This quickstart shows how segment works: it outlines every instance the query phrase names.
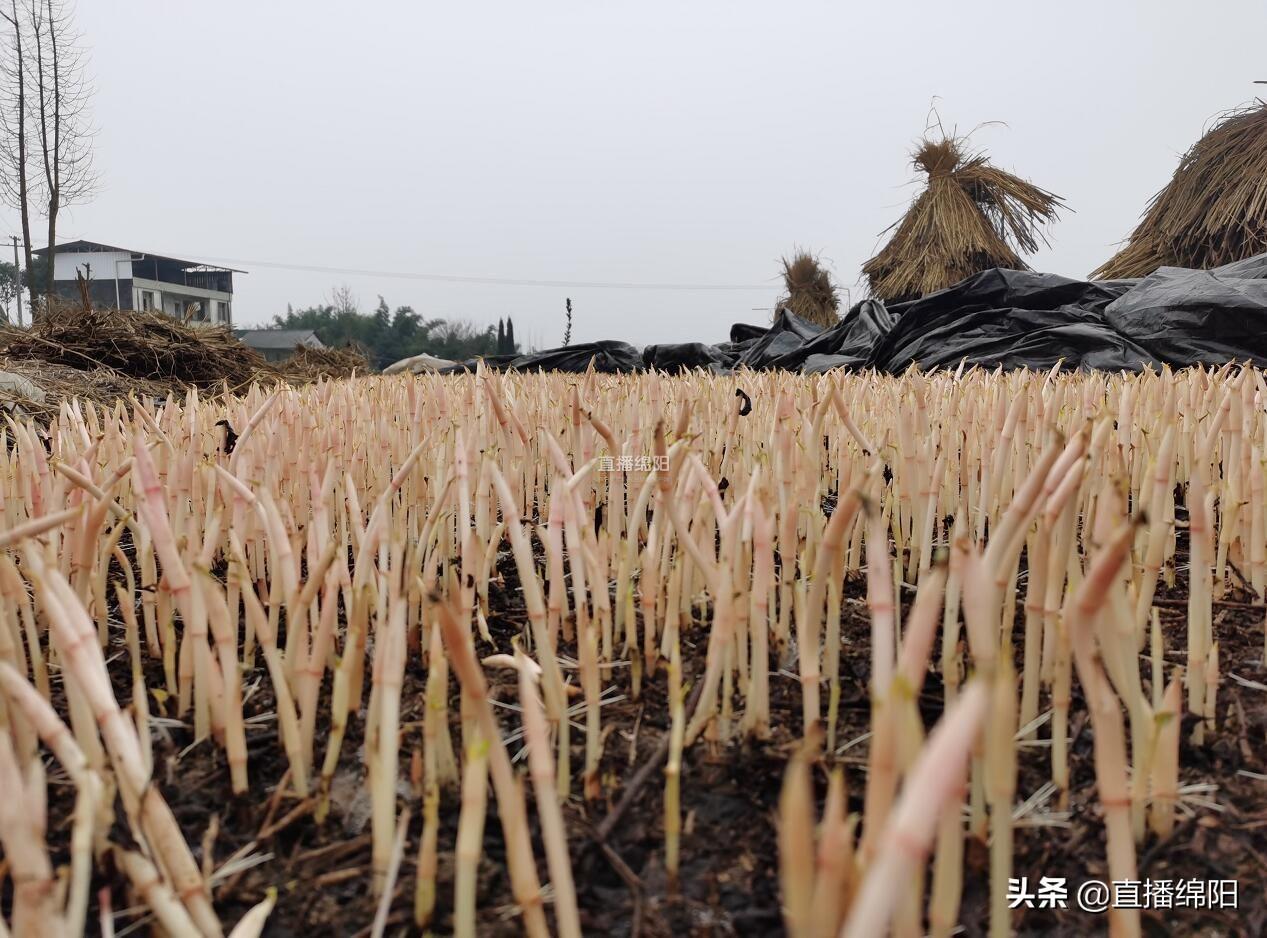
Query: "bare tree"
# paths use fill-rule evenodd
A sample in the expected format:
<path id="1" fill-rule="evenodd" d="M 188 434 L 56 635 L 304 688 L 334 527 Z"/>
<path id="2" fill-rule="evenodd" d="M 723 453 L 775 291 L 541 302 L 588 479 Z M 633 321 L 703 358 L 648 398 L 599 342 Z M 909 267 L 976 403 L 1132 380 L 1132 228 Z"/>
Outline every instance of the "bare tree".
<path id="1" fill-rule="evenodd" d="M 0 9 L 0 16 L 7 22 L 10 32 L 10 40 L 0 61 L 0 75 L 3 79 L 5 92 L 0 101 L 0 193 L 6 204 L 20 210 L 23 243 L 27 274 L 32 270 L 32 246 L 30 232 L 29 188 L 27 174 L 28 167 L 26 69 L 24 44 L 26 17 L 19 13 L 17 0 L 9 0 L 9 10 Z M 33 277 L 28 276 L 27 283 L 32 311 L 35 306 L 36 287 Z M 18 272 L 18 322 L 22 322 L 21 305 L 21 272 Z"/>
<path id="2" fill-rule="evenodd" d="M 54 295 L 54 268 L 58 214 L 62 208 L 84 201 L 96 190 L 97 177 L 92 167 L 92 131 L 87 122 L 87 107 L 93 92 L 86 73 L 86 56 L 72 29 L 72 7 L 64 0 L 22 0 L 32 48 L 25 56 L 33 98 L 28 109 L 35 130 L 43 176 L 41 187 L 48 227 L 46 295 L 50 304 Z"/>
<path id="3" fill-rule="evenodd" d="M 328 302 L 337 314 L 352 315 L 359 313 L 359 301 L 348 284 L 343 284 L 332 289 Z"/>

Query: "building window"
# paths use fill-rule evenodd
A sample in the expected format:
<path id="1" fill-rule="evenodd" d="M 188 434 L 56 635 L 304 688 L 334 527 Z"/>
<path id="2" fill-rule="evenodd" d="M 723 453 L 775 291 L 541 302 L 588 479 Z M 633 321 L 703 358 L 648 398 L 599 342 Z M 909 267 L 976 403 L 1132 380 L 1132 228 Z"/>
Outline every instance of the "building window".
<path id="1" fill-rule="evenodd" d="M 217 321 L 226 324 L 229 322 L 229 304 L 224 301 L 216 301 L 216 313 Z"/>
<path id="2" fill-rule="evenodd" d="M 140 291 L 141 309 L 144 311 L 150 311 L 153 307 L 153 293 L 150 291 Z"/>

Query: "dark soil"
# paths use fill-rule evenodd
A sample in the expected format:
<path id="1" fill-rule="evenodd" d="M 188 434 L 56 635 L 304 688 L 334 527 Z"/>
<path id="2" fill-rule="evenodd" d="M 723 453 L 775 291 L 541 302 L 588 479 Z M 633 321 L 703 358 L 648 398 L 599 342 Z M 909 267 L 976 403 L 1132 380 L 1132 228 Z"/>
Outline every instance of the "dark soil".
<path id="1" fill-rule="evenodd" d="M 681 789 L 684 824 L 679 893 L 671 893 L 663 868 L 662 776 L 657 767 L 601 845 L 593 832 L 623 795 L 630 778 L 657 750 L 667 729 L 666 672 L 643 678 L 641 700 L 630 700 L 629 668 L 608 671 L 624 699 L 604 707 L 603 802 L 586 804 L 580 797 L 581 734 L 575 733 L 573 798 L 565 807 L 583 927 L 588 935 L 781 935 L 775 816 L 784 767 L 802 727 L 799 685 L 780 670 L 775 649 L 771 659 L 772 739 L 713 747 L 702 740 L 687 753 Z M 234 798 L 221 749 L 207 742 L 188 750 L 190 729 L 156 729 L 155 775 L 198 857 L 211 817 L 219 816 L 219 833 L 211 846 L 216 867 L 252 841 L 272 859 L 216 884 L 214 903 L 229 925 L 275 886 L 279 899 L 265 932 L 269 936 L 341 936 L 367 934 L 377 906 L 369 891 L 369 826 L 348 797 L 338 801 L 322 826 L 292 795 L 276 796 L 287 767 L 272 719 L 248 728 L 250 793 Z M 1213 782 L 1218 789 L 1203 795 L 1223 810 L 1196 807 L 1164 843 L 1151 834 L 1140 852 L 1140 878 L 1239 881 L 1239 910 L 1178 909 L 1144 914 L 1146 935 L 1261 936 L 1267 920 L 1267 782 L 1239 771 L 1267 775 L 1267 691 L 1237 683 L 1230 675 L 1263 685 L 1264 610 L 1226 604 L 1215 608 L 1223 677 L 1218 700 L 1218 725 L 1203 748 L 1184 742 L 1180 784 Z M 1071 890 L 1087 877 L 1106 878 L 1102 816 L 1094 786 L 1091 734 L 1075 683 L 1071 769 L 1074 782 L 1068 826 L 1021 827 L 1016 832 L 1014 876 L 1067 878 Z M 409 756 L 420 747 L 424 665 L 414 649 L 402 698 L 402 800 L 414 810 L 387 934 L 411 934 L 414 878 L 421 825 L 420 799 L 409 783 Z M 849 582 L 844 610 L 838 743 L 854 739 L 868 728 L 869 628 L 860 580 Z M 481 936 L 520 934 L 505 868 L 500 825 L 490 789 L 479 897 Z M 988 927 L 988 855 L 983 843 L 969 841 L 961 921 L 966 935 L 985 935 Z M 1017 910 L 1013 925 L 1022 936 L 1103 934 L 1104 917 L 1073 910 Z M 499 652 L 527 627 L 508 554 L 498 561 L 506 579 L 493 581 L 490 629 Z M 458 792 L 442 795 L 436 934 L 449 934 Z M 1170 650 L 1186 646 L 1182 582 L 1157 594 Z M 66 783 L 50 789 L 50 838 L 65 863 L 73 789 Z M 1042 786 L 1050 774 L 1047 748 L 1022 748 L 1018 801 Z M 862 810 L 866 742 L 845 753 L 851 810 Z M 273 712 L 271 685 L 262 661 L 243 686 L 259 685 L 246 704 L 247 718 Z M 339 767 L 361 788 L 362 720 L 352 721 Z M 703 674 L 705 624 L 684 632 L 684 671 L 689 680 Z M 111 887 L 115 910 L 136 906 L 122 877 L 98 872 L 92 888 Z M 920 701 L 929 726 L 942 711 L 939 675 L 930 674 Z M 128 699 L 128 659 L 119 647 L 111 662 L 120 701 Z M 518 695 L 506 675 L 490 672 L 496 697 L 513 702 Z M 162 687 L 161 663 L 149 663 L 150 688 Z M 1244 604 L 1255 598 L 1243 589 L 1223 598 Z M 504 726 L 518 726 L 514 713 L 498 710 Z M 318 763 L 324 750 L 324 717 L 319 720 Z M 454 686 L 453 742 L 460 741 Z M 138 919 L 118 916 L 117 935 Z M 819 772 L 819 796 L 825 789 L 825 770 Z M 96 929 L 95 899 L 88 923 Z M 494 651 L 479 641 L 481 655 Z M 549 874 L 540 858 L 542 882 Z"/>

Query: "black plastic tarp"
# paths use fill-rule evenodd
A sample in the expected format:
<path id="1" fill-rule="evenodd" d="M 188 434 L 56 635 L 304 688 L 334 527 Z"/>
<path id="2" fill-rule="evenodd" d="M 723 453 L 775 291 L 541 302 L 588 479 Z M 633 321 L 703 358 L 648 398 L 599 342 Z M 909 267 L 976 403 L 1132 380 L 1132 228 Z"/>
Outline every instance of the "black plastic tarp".
<path id="1" fill-rule="evenodd" d="M 643 364 L 648 368 L 671 372 L 701 368 L 724 368 L 733 365 L 737 357 L 728 350 L 698 342 L 687 343 L 650 345 L 644 348 L 642 356 Z"/>
<path id="2" fill-rule="evenodd" d="M 490 367 L 583 372 L 592 364 L 601 372 L 637 371 L 645 367 L 665 371 L 701 368 L 719 372 L 735 368 L 799 370 L 808 373 L 844 368 L 898 373 L 913 365 L 926 369 L 958 367 L 960 363 L 989 367 L 1049 369 L 1059 363 L 1066 369 L 1138 370 L 1147 367 L 1247 362 L 1267 367 L 1267 254 L 1206 271 L 1165 267 L 1140 280 L 1086 281 L 1045 273 L 1000 269 L 986 270 L 936 293 L 889 307 L 874 298 L 855 304 L 835 326 L 825 329 L 780 309 L 771 325 L 734 324 L 728 342 L 710 345 L 699 342 L 651 345 L 641 353 L 624 342 L 604 341 L 550 350 L 509 359 L 484 359 Z"/>
<path id="3" fill-rule="evenodd" d="M 916 335 L 906 334 L 909 341 L 887 341 L 877 349 L 868 365 L 895 374 L 914 364 L 925 370 L 956 367 L 961 363 L 991 367 L 1049 369 L 1061 361 L 1065 366 L 1115 370 L 1139 370 L 1153 359 L 1149 352 L 1105 325 L 1102 315 L 1071 306 L 1062 306 L 1052 310 L 1005 309 L 976 311 L 961 318 L 944 316 Z"/>
<path id="4" fill-rule="evenodd" d="M 730 343 L 737 345 L 752 342 L 763 337 L 770 327 L 766 326 L 742 323 L 736 323 L 731 326 L 730 333 Z"/>
<path id="5" fill-rule="evenodd" d="M 1065 305 L 1076 305 L 1089 310 L 1102 309 L 1128 289 L 1134 281 L 1087 281 L 1072 279 L 1055 274 L 997 268 L 992 268 L 978 273 L 946 288 L 915 300 L 892 305 L 892 314 L 898 318 L 921 315 L 921 311 L 955 309 L 965 312 L 988 309 L 1022 308 L 1035 310 L 1052 309 Z"/>
<path id="6" fill-rule="evenodd" d="M 837 324 L 804 341 L 799 347 L 769 360 L 768 367 L 786 369 L 825 370 L 824 366 L 828 359 L 832 363 L 826 367 L 860 368 L 868 364 L 872 350 L 880 340 L 892 330 L 895 319 L 882 301 L 869 299 L 854 305 Z"/>
<path id="7" fill-rule="evenodd" d="M 1129 288 L 1125 282 L 1103 283 L 1073 280 L 1058 275 L 991 268 L 950 287 L 892 308 L 895 324 L 872 348 L 866 364 L 879 370 L 896 373 L 916 363 L 922 368 L 957 367 L 960 362 L 988 366 L 1049 368 L 1063 359 L 1067 366 L 1137 370 L 1150 360 L 1149 354 L 1115 332 L 1106 324 L 1102 310 Z"/>
<path id="8" fill-rule="evenodd" d="M 824 328 L 799 317 L 782 307 L 776 314 L 774 322 L 763 335 L 748 343 L 738 360 L 738 364 L 757 369 L 772 367 L 774 362 L 784 356 L 795 352 L 807 341 L 823 332 Z M 732 338 L 735 331 L 732 326 Z"/>
<path id="9" fill-rule="evenodd" d="M 1104 316 L 1111 327 L 1148 349 L 1158 361 L 1175 366 L 1194 364 L 1218 365 L 1229 361 L 1250 362 L 1257 366 L 1267 366 L 1267 279 L 1262 279 L 1267 270 L 1260 257 L 1208 271 L 1164 267 L 1145 278 L 1107 307 Z"/>
<path id="10" fill-rule="evenodd" d="M 523 372 L 548 371 L 583 373 L 592 365 L 595 371 L 602 373 L 638 372 L 644 368 L 642 354 L 633 346 L 626 342 L 614 340 L 601 340 L 596 342 L 566 346 L 535 353 L 517 356 L 486 357 L 482 360 L 487 367 L 512 369 Z M 476 369 L 477 360 L 472 360 L 444 370 L 442 374 Z"/>

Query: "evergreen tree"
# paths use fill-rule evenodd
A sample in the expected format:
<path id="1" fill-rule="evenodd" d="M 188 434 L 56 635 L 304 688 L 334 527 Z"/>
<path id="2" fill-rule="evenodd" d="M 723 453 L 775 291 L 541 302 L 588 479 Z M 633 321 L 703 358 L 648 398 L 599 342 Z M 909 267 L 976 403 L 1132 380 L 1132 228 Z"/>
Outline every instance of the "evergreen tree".
<path id="1" fill-rule="evenodd" d="M 272 328 L 313 329 L 324 344 L 335 346 L 352 344 L 362 349 L 376 367 L 384 367 L 398 360 L 424 352 L 437 357 L 462 361 L 478 356 L 501 354 L 501 341 L 513 348 L 513 332 L 507 332 L 503 322 L 503 340 L 499 339 L 498 332 L 491 324 L 481 328 L 464 320 L 427 319 L 408 306 L 396 307 L 394 312 L 382 298 L 371 315 L 357 312 L 354 297 L 336 294 L 331 302 L 304 309 L 296 309 L 288 303 L 285 315 L 274 316 Z"/>
<path id="2" fill-rule="evenodd" d="M 503 320 L 499 318 L 497 330 L 497 354 L 502 355 L 506 354 L 506 334 Z"/>
<path id="3" fill-rule="evenodd" d="M 373 329 L 378 336 L 386 336 L 390 330 L 391 322 L 391 311 L 383 296 L 380 295 L 378 304 L 373 315 Z"/>
<path id="4" fill-rule="evenodd" d="M 515 340 L 514 334 L 513 321 L 510 317 L 507 317 L 506 324 L 506 336 L 507 354 L 518 354 L 519 350 Z"/>

